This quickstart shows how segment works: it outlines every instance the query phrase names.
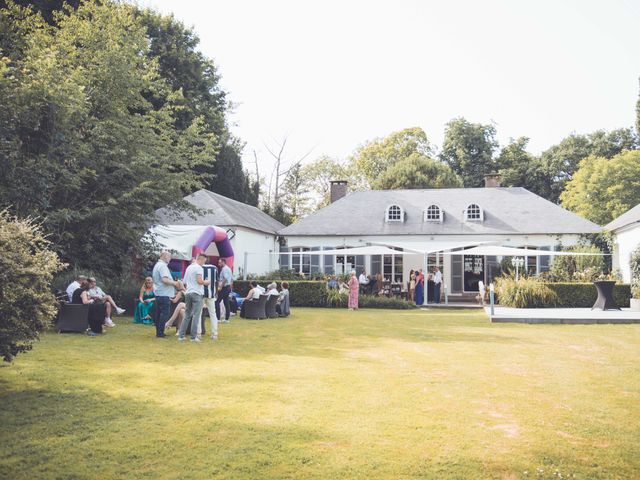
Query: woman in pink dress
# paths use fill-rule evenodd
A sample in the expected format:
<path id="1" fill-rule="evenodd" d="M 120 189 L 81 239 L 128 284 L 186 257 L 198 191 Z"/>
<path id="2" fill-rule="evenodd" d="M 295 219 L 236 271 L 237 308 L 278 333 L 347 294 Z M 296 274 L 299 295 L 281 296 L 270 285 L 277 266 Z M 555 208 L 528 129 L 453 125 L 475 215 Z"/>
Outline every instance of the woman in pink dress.
<path id="1" fill-rule="evenodd" d="M 349 310 L 357 310 L 358 308 L 359 281 L 356 276 L 356 272 L 352 270 L 350 279 L 348 283 L 349 288 L 348 305 Z"/>

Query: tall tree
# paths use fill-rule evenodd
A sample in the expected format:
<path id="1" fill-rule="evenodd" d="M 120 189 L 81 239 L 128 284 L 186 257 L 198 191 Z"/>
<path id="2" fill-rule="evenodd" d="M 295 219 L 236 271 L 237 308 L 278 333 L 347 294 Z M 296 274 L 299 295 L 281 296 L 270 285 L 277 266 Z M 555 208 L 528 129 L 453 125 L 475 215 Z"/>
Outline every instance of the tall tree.
<path id="1" fill-rule="evenodd" d="M 351 160 L 352 166 L 363 175 L 364 179 L 369 185 L 376 181 L 382 173 L 397 161 L 408 158 L 414 154 L 428 156 L 432 154 L 433 148 L 423 130 L 418 127 L 412 127 L 393 133 L 384 138 L 372 140 L 357 149 Z"/>
<path id="2" fill-rule="evenodd" d="M 589 156 L 611 158 L 624 150 L 633 150 L 639 148 L 638 138 L 631 128 L 624 128 L 608 132 L 600 130 L 585 135 L 577 134 L 572 134 L 565 138 L 559 143 L 542 152 L 540 159 L 542 169 L 548 177 L 549 190 L 544 196 L 548 199 L 557 203 L 565 186 L 572 178 L 581 160 Z"/>
<path id="3" fill-rule="evenodd" d="M 445 137 L 440 155 L 440 159 L 462 178 L 465 187 L 482 187 L 484 180 L 484 175 L 493 172 L 495 168 L 493 154 L 498 146 L 496 139 L 496 128 L 492 125 L 485 125 L 477 123 L 472 123 L 463 118 L 456 118 L 447 123 L 445 130 Z"/>
<path id="4" fill-rule="evenodd" d="M 303 166 L 299 163 L 295 163 L 290 169 L 285 181 L 282 186 L 281 199 L 282 204 L 285 211 L 289 216 L 290 220 L 294 222 L 311 212 L 311 204 L 309 184 L 308 180 L 304 175 Z"/>
<path id="5" fill-rule="evenodd" d="M 132 247 L 137 245 L 155 208 L 178 203 L 184 192 L 199 188 L 201 179 L 193 173 L 217 148 L 217 138 L 203 127 L 204 120 L 198 116 L 183 130 L 176 130 L 177 112 L 183 99 L 180 91 L 173 91 L 158 74 L 156 63 L 149 60 L 146 28 L 139 23 L 131 5 L 84 3 L 74 13 L 60 18 L 56 28 L 48 26 L 40 16 L 27 13 L 16 6 L 0 11 L 0 26 L 10 25 L 24 41 L 24 49 L 17 55 L 0 54 L 0 160 L 4 172 L 0 179 L 0 203 L 19 217 L 36 216 L 43 219 L 43 226 L 61 257 L 73 267 L 89 268 L 107 273 L 120 272 Z M 163 100 L 162 106 L 154 106 L 148 99 L 148 92 Z"/>
<path id="6" fill-rule="evenodd" d="M 463 187 L 462 179 L 452 171 L 450 167 L 443 163 L 426 156 L 418 154 L 413 154 L 407 158 L 401 159 L 385 170 L 376 181 L 371 185 L 375 189 L 418 189 L 441 188 L 448 188 Z"/>
<path id="7" fill-rule="evenodd" d="M 338 160 L 327 156 L 323 156 L 308 164 L 303 166 L 301 174 L 306 181 L 310 192 L 310 211 L 315 211 L 329 204 L 330 200 L 331 181 L 336 180 L 348 180 L 351 189 L 353 186 L 352 177 L 352 173 L 349 168 Z"/>
<path id="8" fill-rule="evenodd" d="M 496 160 L 496 166 L 501 176 L 501 182 L 503 186 L 516 186 L 523 187 L 536 194 L 545 197 L 549 194 L 549 183 L 547 174 L 543 168 L 539 158 L 531 154 L 526 150 L 529 140 L 527 137 L 518 137 L 520 138 L 510 140 L 509 144 L 502 148 Z"/>
<path id="9" fill-rule="evenodd" d="M 578 169 L 571 180 L 567 183 L 565 191 L 561 195 L 562 205 L 566 208 L 575 212 L 582 216 L 602 225 L 607 223 L 636 205 L 640 203 L 640 151 L 624 151 L 610 159 L 603 157 L 590 156 L 581 161 Z"/>

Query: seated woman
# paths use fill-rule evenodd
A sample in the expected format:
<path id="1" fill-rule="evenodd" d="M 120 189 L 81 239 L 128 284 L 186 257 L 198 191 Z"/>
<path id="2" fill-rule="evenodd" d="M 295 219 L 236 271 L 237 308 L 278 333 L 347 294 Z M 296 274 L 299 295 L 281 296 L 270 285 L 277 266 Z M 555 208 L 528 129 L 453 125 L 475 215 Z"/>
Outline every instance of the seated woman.
<path id="1" fill-rule="evenodd" d="M 251 288 L 249 291 L 242 304 L 240 312 L 240 317 L 245 319 L 245 309 L 247 302 L 252 301 L 258 301 L 263 291 L 261 287 L 259 287 L 255 281 L 251 281 L 250 284 Z"/>
<path id="2" fill-rule="evenodd" d="M 88 321 L 90 330 L 87 335 L 93 336 L 102 333 L 102 327 L 106 317 L 106 311 L 104 303 L 99 303 L 89 297 L 88 292 L 90 286 L 87 279 L 83 279 L 80 283 L 80 287 L 75 290 L 72 295 L 72 303 L 77 304 L 89 304 L 89 310 Z"/>
<path id="3" fill-rule="evenodd" d="M 282 283 L 282 287 L 276 307 L 277 313 L 282 316 L 288 316 L 290 313 L 289 288 L 289 285 L 286 281 Z"/>
<path id="4" fill-rule="evenodd" d="M 165 331 L 173 326 L 177 327 L 176 328 L 176 336 L 180 335 L 179 334 L 179 329 L 182 322 L 185 316 L 186 304 L 183 300 L 184 294 L 181 290 L 171 299 L 172 304 L 173 312 L 170 318 L 165 324 Z"/>
<path id="5" fill-rule="evenodd" d="M 134 314 L 134 323 L 138 324 L 142 323 L 147 324 L 153 324 L 153 319 L 151 314 L 151 310 L 155 303 L 155 297 L 153 281 L 151 277 L 146 277 L 144 282 L 140 290 L 139 301 Z"/>

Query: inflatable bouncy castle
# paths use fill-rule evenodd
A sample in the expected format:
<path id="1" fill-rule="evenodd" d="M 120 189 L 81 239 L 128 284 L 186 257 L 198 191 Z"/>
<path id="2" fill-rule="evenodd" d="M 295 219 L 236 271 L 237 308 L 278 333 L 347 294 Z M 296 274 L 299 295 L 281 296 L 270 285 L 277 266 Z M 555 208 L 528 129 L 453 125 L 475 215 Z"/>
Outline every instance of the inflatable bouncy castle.
<path id="1" fill-rule="evenodd" d="M 163 248 L 172 252 L 172 259 L 170 266 L 171 272 L 179 272 L 181 277 L 193 258 L 200 253 L 205 253 L 209 258 L 210 263 L 215 264 L 219 258 L 224 258 L 229 266 L 233 271 L 234 254 L 230 239 L 226 231 L 220 227 L 212 226 L 170 225 L 157 225 L 150 228 L 149 234 L 153 235 L 157 243 Z"/>

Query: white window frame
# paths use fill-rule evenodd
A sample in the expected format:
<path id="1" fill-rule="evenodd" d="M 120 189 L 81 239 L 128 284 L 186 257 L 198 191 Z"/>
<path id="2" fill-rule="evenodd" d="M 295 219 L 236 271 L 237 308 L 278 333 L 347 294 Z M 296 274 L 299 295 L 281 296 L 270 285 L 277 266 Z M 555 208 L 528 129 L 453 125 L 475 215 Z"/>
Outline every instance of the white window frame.
<path id="1" fill-rule="evenodd" d="M 443 223 L 444 213 L 441 207 L 437 204 L 431 204 L 426 207 L 426 208 L 424 212 L 424 220 L 425 222 L 436 223 Z M 437 218 L 430 218 L 430 209 L 434 209 L 433 208 L 437 209 L 438 214 Z"/>
<path id="2" fill-rule="evenodd" d="M 402 207 L 396 204 L 392 204 L 387 207 L 385 213 L 385 220 L 387 223 L 404 222 L 404 211 Z M 399 218 L 395 218 L 390 218 L 390 213 L 393 208 L 395 213 L 395 208 L 399 210 Z"/>
<path id="3" fill-rule="evenodd" d="M 476 203 L 473 203 L 468 205 L 465 209 L 465 221 L 478 222 L 482 222 L 484 219 L 484 213 L 482 207 L 480 207 L 480 205 Z M 477 207 L 478 211 L 478 218 L 470 218 L 469 215 L 471 206 L 472 207 Z"/>

